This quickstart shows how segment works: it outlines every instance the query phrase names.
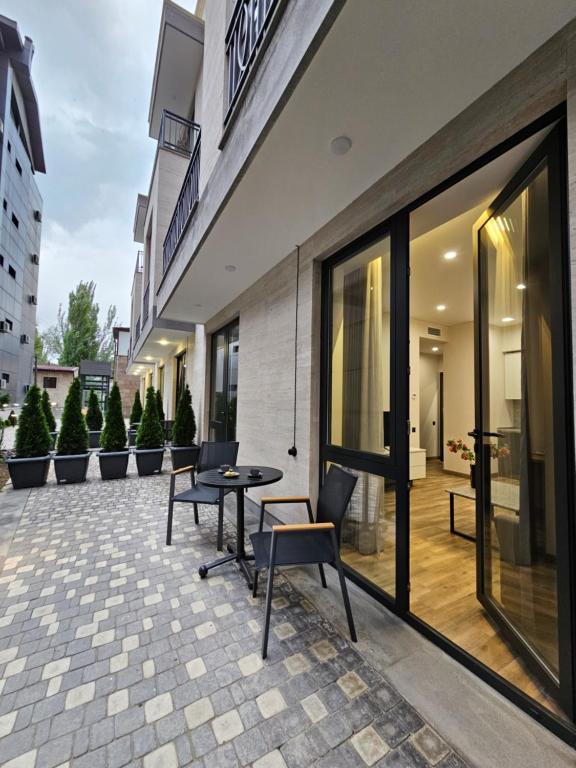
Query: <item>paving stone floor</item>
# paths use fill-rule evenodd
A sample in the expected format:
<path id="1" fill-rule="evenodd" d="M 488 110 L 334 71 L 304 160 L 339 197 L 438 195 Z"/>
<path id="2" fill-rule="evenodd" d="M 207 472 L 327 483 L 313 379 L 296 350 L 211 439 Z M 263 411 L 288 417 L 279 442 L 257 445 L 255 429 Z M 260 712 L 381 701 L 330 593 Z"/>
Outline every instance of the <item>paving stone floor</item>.
<path id="1" fill-rule="evenodd" d="M 194 526 L 191 507 L 176 507 L 173 546 L 164 546 L 168 476 L 137 479 L 131 458 L 130 477 L 124 481 L 100 482 L 94 457 L 87 484 L 57 487 L 53 481 L 30 494 L 0 577 L 0 764 L 6 768 L 117 768 L 124 766 L 151 768 L 253 766 L 257 768 L 339 768 L 349 766 L 460 768 L 466 764 L 402 697 L 291 585 L 285 575 L 277 576 L 269 654 L 263 663 L 259 653 L 263 614 L 262 598 L 253 599 L 234 565 L 224 566 L 202 582 L 197 575 L 198 564 L 215 556 L 216 518 L 214 508 L 201 507 L 200 526 Z M 227 537 L 235 533 L 227 522 Z"/>

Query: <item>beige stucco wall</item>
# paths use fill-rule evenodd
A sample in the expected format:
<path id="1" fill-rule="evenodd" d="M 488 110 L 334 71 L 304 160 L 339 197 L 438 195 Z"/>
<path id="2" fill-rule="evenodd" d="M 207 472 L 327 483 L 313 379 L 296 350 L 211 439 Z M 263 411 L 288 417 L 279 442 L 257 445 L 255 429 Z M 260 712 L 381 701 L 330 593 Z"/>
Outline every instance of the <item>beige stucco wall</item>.
<path id="1" fill-rule="evenodd" d="M 44 377 L 55 377 L 57 380 L 57 385 L 55 389 L 47 389 L 53 409 L 62 410 L 70 386 L 75 375 L 75 373 L 50 370 L 43 370 L 39 368 L 37 376 L 38 384 L 43 390 Z M 60 415 L 58 413 L 54 415 Z"/>

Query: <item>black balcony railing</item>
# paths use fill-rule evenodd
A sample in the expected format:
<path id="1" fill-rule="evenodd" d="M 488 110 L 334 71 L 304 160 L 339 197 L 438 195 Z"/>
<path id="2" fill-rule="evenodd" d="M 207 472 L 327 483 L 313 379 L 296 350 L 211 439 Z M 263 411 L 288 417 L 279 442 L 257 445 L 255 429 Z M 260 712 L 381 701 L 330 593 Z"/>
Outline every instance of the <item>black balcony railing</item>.
<path id="1" fill-rule="evenodd" d="M 142 323 L 145 324 L 148 318 L 149 314 L 149 309 L 150 287 L 149 282 L 144 293 L 143 304 L 142 319 Z"/>
<path id="2" fill-rule="evenodd" d="M 167 270 L 182 237 L 190 221 L 198 203 L 199 193 L 200 156 L 201 138 L 199 132 L 198 136 L 186 174 L 174 211 L 163 246 L 163 273 Z"/>
<path id="3" fill-rule="evenodd" d="M 200 132 L 200 126 L 193 122 L 166 110 L 164 110 L 162 114 L 159 139 L 159 145 L 163 148 L 178 152 L 182 154 L 191 155 L 197 142 Z"/>
<path id="4" fill-rule="evenodd" d="M 141 320 L 140 315 L 136 321 L 135 336 L 134 342 L 136 343 L 140 335 L 141 329 Z"/>

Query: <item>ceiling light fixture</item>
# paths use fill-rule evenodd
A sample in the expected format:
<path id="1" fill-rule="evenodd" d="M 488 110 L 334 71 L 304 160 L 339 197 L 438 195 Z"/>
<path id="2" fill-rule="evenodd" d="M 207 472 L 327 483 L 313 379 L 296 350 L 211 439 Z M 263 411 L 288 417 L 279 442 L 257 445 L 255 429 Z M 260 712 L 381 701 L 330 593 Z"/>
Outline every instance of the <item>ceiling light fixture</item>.
<path id="1" fill-rule="evenodd" d="M 520 282 L 522 283 L 517 284 L 516 288 L 518 289 L 516 290 L 525 290 L 527 286 L 524 283 Z"/>
<path id="2" fill-rule="evenodd" d="M 331 141 L 331 150 L 333 154 L 341 156 L 346 154 L 350 149 L 352 145 L 352 140 L 347 136 L 343 135 L 335 138 Z"/>
<path id="3" fill-rule="evenodd" d="M 157 342 L 161 345 L 164 346 L 165 346 L 169 344 L 169 341 L 165 339 L 162 339 Z"/>
<path id="4" fill-rule="evenodd" d="M 446 305 L 442 304 L 440 304 L 436 306 L 436 310 L 439 311 L 445 311 L 446 309 Z"/>
<path id="5" fill-rule="evenodd" d="M 514 320 L 514 318 L 510 316 L 507 316 L 502 318 L 502 322 L 507 323 L 513 322 Z"/>
<path id="6" fill-rule="evenodd" d="M 433 352 L 438 352 L 439 350 L 440 349 L 436 346 L 433 346 L 432 349 Z"/>
<path id="7" fill-rule="evenodd" d="M 225 270 L 228 272 L 235 272 L 237 268 L 236 267 L 235 265 L 230 264 L 225 266 Z"/>
<path id="8" fill-rule="evenodd" d="M 447 260 L 452 260 L 456 258 L 457 256 L 457 252 L 453 250 L 451 250 L 444 253 L 444 259 Z"/>

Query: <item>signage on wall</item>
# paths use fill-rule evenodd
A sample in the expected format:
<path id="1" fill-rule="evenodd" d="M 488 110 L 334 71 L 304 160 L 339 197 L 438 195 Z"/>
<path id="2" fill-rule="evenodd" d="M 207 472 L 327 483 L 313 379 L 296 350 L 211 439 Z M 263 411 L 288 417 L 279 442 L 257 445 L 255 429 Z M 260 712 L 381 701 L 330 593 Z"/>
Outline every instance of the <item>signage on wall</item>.
<path id="1" fill-rule="evenodd" d="M 256 55 L 262 44 L 270 27 L 270 22 L 275 10 L 280 4 L 280 0 L 238 0 L 232 16 L 226 37 L 226 49 L 228 76 L 228 102 L 227 119 L 234 105 L 248 74 L 252 68 Z"/>

